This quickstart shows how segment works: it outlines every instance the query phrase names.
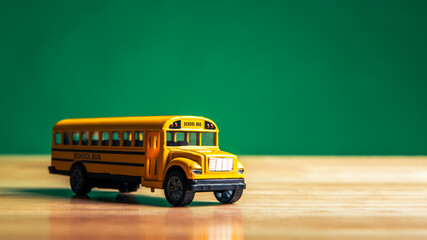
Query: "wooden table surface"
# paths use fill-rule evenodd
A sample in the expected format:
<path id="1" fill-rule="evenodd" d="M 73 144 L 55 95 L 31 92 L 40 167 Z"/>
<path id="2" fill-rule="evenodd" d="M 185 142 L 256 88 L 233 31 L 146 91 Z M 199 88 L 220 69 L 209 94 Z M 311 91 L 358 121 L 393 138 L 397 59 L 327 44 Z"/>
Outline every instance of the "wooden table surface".
<path id="1" fill-rule="evenodd" d="M 157 190 L 152 194 L 148 188 L 142 188 L 137 193 L 121 194 L 112 190 L 95 190 L 85 199 L 75 197 L 69 188 L 68 177 L 48 174 L 47 167 L 50 162 L 50 156 L 0 156 L 0 239 L 121 239 L 125 236 L 129 239 L 346 239 L 427 239 L 427 157 L 285 157 L 263 156 L 241 156 L 240 159 L 246 167 L 246 176 L 247 188 L 240 201 L 232 205 L 219 205 L 211 193 L 196 193 L 195 201 L 188 207 L 180 208 L 171 208 L 165 199 L 162 191 Z"/>

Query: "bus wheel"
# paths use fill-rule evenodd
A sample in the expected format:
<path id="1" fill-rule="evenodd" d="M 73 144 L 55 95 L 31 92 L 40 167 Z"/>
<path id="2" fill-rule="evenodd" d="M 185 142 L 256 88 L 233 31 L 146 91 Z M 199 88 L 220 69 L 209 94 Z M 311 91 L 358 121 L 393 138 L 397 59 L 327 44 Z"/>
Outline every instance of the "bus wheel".
<path id="1" fill-rule="evenodd" d="M 235 190 L 216 191 L 214 191 L 214 194 L 217 200 L 222 203 L 224 204 L 228 204 L 233 203 L 239 200 L 241 197 L 243 193 L 243 189 L 237 189 Z"/>
<path id="2" fill-rule="evenodd" d="M 177 171 L 173 171 L 168 173 L 165 181 L 164 191 L 166 198 L 171 205 L 176 206 L 185 206 L 191 203 L 194 197 L 195 193 L 194 191 L 188 190 L 188 182 L 185 176 L 181 173 Z"/>
<path id="3" fill-rule="evenodd" d="M 87 178 L 84 168 L 80 165 L 74 165 L 71 170 L 70 173 L 70 182 L 71 188 L 73 192 L 79 195 L 85 195 L 90 192 L 92 187 L 91 186 L 88 179 Z"/>

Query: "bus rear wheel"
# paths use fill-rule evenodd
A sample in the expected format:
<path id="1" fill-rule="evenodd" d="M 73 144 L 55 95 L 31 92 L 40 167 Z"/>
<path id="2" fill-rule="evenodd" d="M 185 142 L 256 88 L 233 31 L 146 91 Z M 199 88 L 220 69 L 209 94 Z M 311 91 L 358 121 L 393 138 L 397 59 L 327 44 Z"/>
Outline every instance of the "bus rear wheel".
<path id="1" fill-rule="evenodd" d="M 71 170 L 70 173 L 70 184 L 72 191 L 78 195 L 85 195 L 89 193 L 91 191 L 92 187 L 86 175 L 86 171 L 84 169 L 81 165 L 74 165 Z"/>
<path id="2" fill-rule="evenodd" d="M 165 181 L 164 190 L 165 196 L 169 203 L 175 206 L 185 206 L 189 204 L 193 201 L 195 193 L 194 191 L 188 190 L 188 182 L 186 177 L 181 173 L 177 171 L 173 171 L 168 173 Z"/>
<path id="3" fill-rule="evenodd" d="M 222 203 L 225 204 L 230 204 L 238 201 L 241 197 L 243 193 L 243 189 L 237 189 L 233 190 L 217 191 L 214 191 L 214 194 L 217 200 Z"/>

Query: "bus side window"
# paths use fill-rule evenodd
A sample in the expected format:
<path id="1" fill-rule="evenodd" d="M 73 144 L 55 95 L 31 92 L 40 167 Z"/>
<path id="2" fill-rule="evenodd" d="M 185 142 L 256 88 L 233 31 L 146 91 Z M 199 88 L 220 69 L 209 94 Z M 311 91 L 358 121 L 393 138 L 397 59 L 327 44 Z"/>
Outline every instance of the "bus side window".
<path id="1" fill-rule="evenodd" d="M 88 145 L 89 139 L 89 134 L 86 130 L 84 133 L 83 131 L 81 136 L 82 138 L 82 145 Z"/>
<path id="2" fill-rule="evenodd" d="M 102 145 L 104 146 L 108 146 L 109 144 L 109 132 L 102 132 Z"/>
<path id="3" fill-rule="evenodd" d="M 135 146 L 143 146 L 143 132 L 141 131 L 136 131 L 135 134 Z"/>
<path id="4" fill-rule="evenodd" d="M 113 146 L 120 146 L 120 132 L 118 131 L 113 131 L 112 135 L 113 143 L 112 142 Z"/>
<path id="5" fill-rule="evenodd" d="M 123 145 L 126 146 L 131 146 L 131 137 L 132 139 L 131 133 L 130 131 L 126 131 L 124 132 L 123 133 L 123 142 L 124 140 Z"/>
<path id="6" fill-rule="evenodd" d="M 91 133 L 92 143 L 92 145 L 97 146 L 99 143 L 99 132 L 97 131 L 95 131 Z"/>
<path id="7" fill-rule="evenodd" d="M 55 143 L 56 145 L 60 145 L 61 143 L 61 133 L 57 132 L 56 134 L 55 132 Z"/>
<path id="8" fill-rule="evenodd" d="M 79 145 L 79 132 L 73 132 L 73 145 Z"/>
<path id="9" fill-rule="evenodd" d="M 69 145 L 70 143 L 70 132 L 64 132 L 64 145 Z"/>
<path id="10" fill-rule="evenodd" d="M 173 141 L 171 132 L 167 132 L 166 136 L 167 146 L 174 146 L 174 141 Z"/>

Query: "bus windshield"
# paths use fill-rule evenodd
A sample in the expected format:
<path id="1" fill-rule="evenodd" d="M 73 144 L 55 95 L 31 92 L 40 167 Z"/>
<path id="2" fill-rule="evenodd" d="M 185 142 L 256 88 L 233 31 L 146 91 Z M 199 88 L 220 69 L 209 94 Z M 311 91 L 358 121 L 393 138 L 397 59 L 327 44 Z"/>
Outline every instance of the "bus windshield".
<path id="1" fill-rule="evenodd" d="M 216 146 L 215 143 L 215 132 L 204 132 L 182 131 L 168 131 L 167 134 L 167 146 Z"/>

